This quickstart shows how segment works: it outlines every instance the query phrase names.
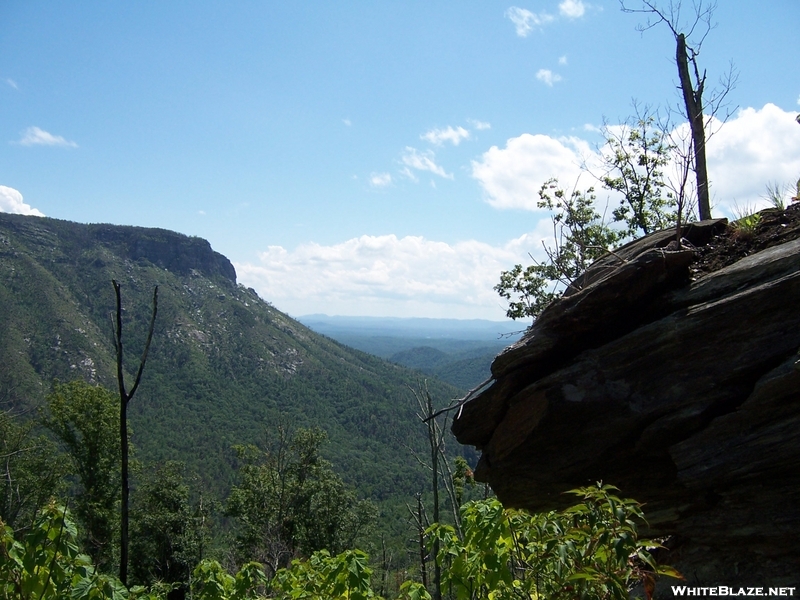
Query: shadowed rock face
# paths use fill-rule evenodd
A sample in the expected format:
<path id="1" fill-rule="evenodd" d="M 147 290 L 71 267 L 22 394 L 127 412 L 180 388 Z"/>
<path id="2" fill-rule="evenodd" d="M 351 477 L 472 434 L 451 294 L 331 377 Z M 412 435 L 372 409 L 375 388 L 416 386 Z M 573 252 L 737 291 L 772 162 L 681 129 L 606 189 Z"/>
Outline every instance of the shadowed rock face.
<path id="1" fill-rule="evenodd" d="M 619 486 L 623 495 L 643 501 L 653 535 L 673 535 L 675 546 L 670 559 L 695 584 L 793 585 L 800 570 L 796 549 L 800 529 L 800 238 L 773 246 L 691 281 L 692 250 L 666 250 L 670 235 L 661 233 L 637 241 L 595 264 L 566 296 L 548 307 L 523 338 L 494 359 L 492 385 L 464 406 L 452 429 L 458 440 L 483 450 L 475 477 L 489 483 L 504 504 L 539 511 L 567 504 L 566 490 L 601 480 Z M 723 220 L 698 223 L 684 235 L 700 246 L 726 226 Z"/>

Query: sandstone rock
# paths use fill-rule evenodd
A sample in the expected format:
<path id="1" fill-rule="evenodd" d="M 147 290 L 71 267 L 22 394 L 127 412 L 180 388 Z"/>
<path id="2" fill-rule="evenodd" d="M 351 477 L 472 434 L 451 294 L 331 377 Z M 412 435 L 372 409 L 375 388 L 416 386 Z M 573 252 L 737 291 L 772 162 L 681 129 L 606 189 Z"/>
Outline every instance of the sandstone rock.
<path id="1" fill-rule="evenodd" d="M 492 385 L 464 406 L 452 429 L 458 440 L 483 450 L 475 477 L 490 484 L 503 504 L 542 511 L 569 503 L 564 491 L 601 480 L 618 486 L 624 495 L 644 502 L 652 534 L 673 536 L 676 565 L 703 584 L 791 585 L 800 569 L 795 546 L 800 536 L 800 371 L 796 368 L 800 341 L 800 238 L 778 244 L 690 282 L 693 250 L 664 250 L 671 237 L 661 232 L 593 266 L 570 293 L 549 307 L 520 341 L 495 358 Z M 696 227 L 694 245 L 706 244 L 724 223 L 711 221 Z"/>

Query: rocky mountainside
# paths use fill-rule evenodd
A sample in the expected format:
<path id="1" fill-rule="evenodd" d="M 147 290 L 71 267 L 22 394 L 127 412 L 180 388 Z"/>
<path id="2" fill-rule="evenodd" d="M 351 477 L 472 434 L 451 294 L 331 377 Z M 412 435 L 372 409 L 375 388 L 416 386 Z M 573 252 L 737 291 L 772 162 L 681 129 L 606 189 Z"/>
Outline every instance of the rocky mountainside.
<path id="1" fill-rule="evenodd" d="M 688 585 L 796 585 L 800 564 L 796 548 L 800 528 L 800 205 L 763 211 L 754 231 L 728 226 L 723 219 L 692 224 L 683 234 L 696 248 L 670 244 L 675 231 L 660 232 L 634 242 L 599 261 L 535 322 L 523 339 L 500 354 L 492 364 L 493 383 L 464 406 L 452 429 L 459 441 L 483 450 L 475 477 L 490 484 L 504 504 L 536 510 L 550 509 L 568 502 L 564 491 L 600 480 L 618 486 L 623 494 L 643 502 L 653 535 L 669 536 L 670 555 L 665 558 L 685 574 Z"/>
<path id="2" fill-rule="evenodd" d="M 425 473 L 412 467 L 409 447 L 422 449 L 425 440 L 409 387 L 417 384 L 420 375 L 320 336 L 263 301 L 253 290 L 237 285 L 234 267 L 204 240 L 158 229 L 80 224 L 45 218 L 0 214 L 0 409 L 39 406 L 56 378 L 62 381 L 81 378 L 116 389 L 114 350 L 110 317 L 114 307 L 113 278 L 122 284 L 125 357 L 129 383 L 138 365 L 150 315 L 153 286 L 159 285 L 159 309 L 153 344 L 139 391 L 130 406 L 130 418 L 139 457 L 148 460 L 182 459 L 210 487 L 222 495 L 230 483 L 235 461 L 232 445 L 259 442 L 279 425 L 319 426 L 327 430 L 331 443 L 323 450 L 340 474 L 363 494 L 379 501 L 394 497 L 400 503 L 425 485 Z M 442 404 L 458 394 L 455 388 L 430 380 L 431 393 Z"/>

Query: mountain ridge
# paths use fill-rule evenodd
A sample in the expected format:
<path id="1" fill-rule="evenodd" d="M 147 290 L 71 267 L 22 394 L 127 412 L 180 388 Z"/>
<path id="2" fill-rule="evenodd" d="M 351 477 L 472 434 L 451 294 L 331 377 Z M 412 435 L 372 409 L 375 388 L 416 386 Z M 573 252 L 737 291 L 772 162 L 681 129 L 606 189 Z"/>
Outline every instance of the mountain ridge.
<path id="1" fill-rule="evenodd" d="M 159 285 L 159 310 L 153 344 L 139 391 L 129 409 L 134 441 L 142 457 L 151 460 L 183 459 L 208 486 L 224 492 L 234 477 L 234 444 L 262 443 L 267 432 L 282 424 L 325 427 L 330 440 L 325 453 L 346 481 L 357 484 L 363 494 L 378 500 L 415 492 L 424 485 L 424 475 L 409 467 L 409 448 L 421 448 L 425 437 L 415 415 L 411 389 L 420 383 L 420 375 L 317 334 L 273 307 L 252 290 L 236 283 L 234 267 L 205 240 L 159 229 L 80 224 L 41 217 L 0 214 L 0 357 L 0 400 L 27 409 L 41 404 L 54 379 L 67 380 L 78 377 L 115 389 L 113 344 L 109 317 L 114 305 L 111 279 L 121 282 L 126 373 L 134 373 L 144 341 L 154 286 Z M 435 398 L 443 404 L 460 393 L 457 389 L 433 380 L 428 383 Z"/>

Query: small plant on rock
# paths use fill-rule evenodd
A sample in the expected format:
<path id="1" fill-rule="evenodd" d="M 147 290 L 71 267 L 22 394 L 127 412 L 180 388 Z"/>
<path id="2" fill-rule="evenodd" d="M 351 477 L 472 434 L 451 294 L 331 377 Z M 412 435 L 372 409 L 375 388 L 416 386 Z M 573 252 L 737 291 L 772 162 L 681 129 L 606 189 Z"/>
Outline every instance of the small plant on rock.
<path id="1" fill-rule="evenodd" d="M 761 220 L 761 215 L 755 211 L 754 207 L 748 206 L 743 207 L 735 206 L 733 210 L 735 219 L 730 225 L 736 238 L 743 241 L 752 239 Z"/>

